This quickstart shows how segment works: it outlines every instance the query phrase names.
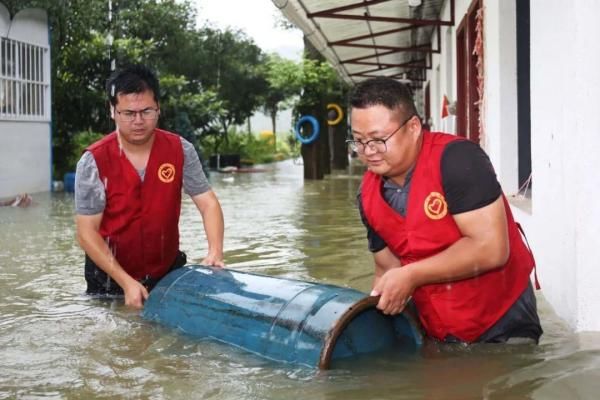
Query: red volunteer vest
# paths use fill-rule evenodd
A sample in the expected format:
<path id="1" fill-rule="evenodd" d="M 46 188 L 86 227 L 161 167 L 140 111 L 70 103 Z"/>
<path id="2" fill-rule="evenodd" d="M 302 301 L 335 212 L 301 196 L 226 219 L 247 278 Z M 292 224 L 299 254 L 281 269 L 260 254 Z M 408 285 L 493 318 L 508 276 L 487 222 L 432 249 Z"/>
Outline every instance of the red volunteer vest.
<path id="1" fill-rule="evenodd" d="M 104 238 L 121 266 L 135 279 L 142 279 L 147 275 L 158 279 L 166 273 L 176 257 L 179 247 L 178 223 L 180 214 L 183 168 L 183 152 L 180 136 L 156 128 L 154 141 L 146 169 L 143 183 L 134 167 L 120 149 L 116 131 L 88 147 L 96 162 L 101 180 L 105 185 L 106 203 L 100 228 L 100 234 Z"/>
<path id="2" fill-rule="evenodd" d="M 361 188 L 363 209 L 368 222 L 375 231 L 387 244 L 392 252 L 406 265 L 439 253 L 461 238 L 461 234 L 453 218 L 447 209 L 441 175 L 441 155 L 447 144 L 460 138 L 452 135 L 424 131 L 422 147 L 411 180 L 406 217 L 404 218 L 386 203 L 381 193 L 383 178 L 369 171 L 364 175 Z M 510 257 L 505 265 L 476 277 L 452 282 L 426 285 L 416 289 L 413 298 L 418 309 L 420 319 L 428 335 L 443 341 L 448 334 L 467 342 L 474 341 L 498 321 L 526 288 L 534 263 L 532 255 L 523 241 L 508 204 L 503 195 L 508 227 L 510 246 Z"/>

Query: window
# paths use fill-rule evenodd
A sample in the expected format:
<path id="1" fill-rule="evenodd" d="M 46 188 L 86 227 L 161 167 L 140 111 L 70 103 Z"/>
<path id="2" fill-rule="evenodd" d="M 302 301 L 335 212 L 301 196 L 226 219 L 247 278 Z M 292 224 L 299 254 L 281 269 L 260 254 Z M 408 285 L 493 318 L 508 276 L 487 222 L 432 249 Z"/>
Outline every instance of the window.
<path id="1" fill-rule="evenodd" d="M 36 121 L 49 119 L 49 79 L 47 68 L 49 61 L 48 48 L 2 37 L 0 41 L 0 119 L 5 120 Z"/>
<path id="2" fill-rule="evenodd" d="M 519 185 L 520 190 L 527 196 L 531 196 L 530 190 L 532 183 L 531 138 L 531 125 L 530 60 L 530 0 L 520 0 L 516 2 L 517 20 L 517 41 L 516 45 L 517 51 L 517 93 L 518 115 L 518 163 Z"/>

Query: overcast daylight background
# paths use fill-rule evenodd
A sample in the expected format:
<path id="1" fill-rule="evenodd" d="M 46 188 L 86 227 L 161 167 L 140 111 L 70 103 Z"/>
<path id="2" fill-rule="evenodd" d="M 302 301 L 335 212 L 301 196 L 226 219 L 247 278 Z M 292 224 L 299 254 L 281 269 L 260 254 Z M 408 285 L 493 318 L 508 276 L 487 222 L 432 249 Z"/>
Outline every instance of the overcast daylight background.
<path id="1" fill-rule="evenodd" d="M 229 27 L 242 30 L 255 41 L 257 45 L 267 52 L 276 52 L 284 57 L 300 61 L 303 47 L 301 31 L 297 29 L 291 30 L 285 30 L 275 26 L 276 20 L 284 17 L 279 17 L 280 13 L 271 0 L 195 0 L 199 25 L 203 25 L 207 22 L 211 25 L 223 29 Z"/>
<path id="2" fill-rule="evenodd" d="M 223 29 L 230 28 L 244 31 L 248 37 L 252 38 L 261 49 L 268 53 L 276 52 L 283 57 L 297 61 L 301 60 L 303 48 L 302 33 L 299 29 L 286 30 L 276 26 L 276 21 L 283 18 L 271 0 L 193 0 L 192 4 L 196 5 L 198 26 L 209 25 L 216 28 Z M 270 118 L 258 112 L 251 119 L 251 131 L 258 133 L 272 130 Z M 278 113 L 277 124 L 278 136 L 284 134 L 292 129 L 291 110 Z"/>

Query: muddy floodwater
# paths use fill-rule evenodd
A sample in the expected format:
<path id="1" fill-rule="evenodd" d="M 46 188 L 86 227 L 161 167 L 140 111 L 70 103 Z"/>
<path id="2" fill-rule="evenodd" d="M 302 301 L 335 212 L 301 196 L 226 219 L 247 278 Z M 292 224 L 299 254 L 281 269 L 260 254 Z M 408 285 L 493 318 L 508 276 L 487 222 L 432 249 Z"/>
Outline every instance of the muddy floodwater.
<path id="1" fill-rule="evenodd" d="M 538 299 L 544 333 L 540 345 L 483 345 L 466 347 L 428 343 L 415 354 L 385 354 L 342 363 L 338 368 L 324 372 L 271 362 L 227 345 L 195 339 L 141 319 L 139 313 L 123 307 L 122 302 L 91 299 L 84 294 L 83 255 L 75 241 L 72 193 L 34 194 L 34 205 L 26 209 L 0 207 L 0 399 L 295 399 L 530 399 L 599 399 L 600 387 L 600 333 L 573 333 L 556 317 L 539 292 Z M 335 284 L 368 291 L 372 266 L 363 228 L 354 205 L 359 180 L 354 177 L 336 176 L 320 181 L 303 181 L 302 166 L 287 161 L 265 166 L 267 172 L 238 174 L 211 173 L 211 183 L 221 202 L 226 220 L 225 260 L 228 268 L 296 279 Z M 186 197 L 181 211 L 181 248 L 187 253 L 189 262 L 199 262 L 207 250 L 201 220 L 191 200 Z M 538 271 L 543 284 L 543 265 Z"/>

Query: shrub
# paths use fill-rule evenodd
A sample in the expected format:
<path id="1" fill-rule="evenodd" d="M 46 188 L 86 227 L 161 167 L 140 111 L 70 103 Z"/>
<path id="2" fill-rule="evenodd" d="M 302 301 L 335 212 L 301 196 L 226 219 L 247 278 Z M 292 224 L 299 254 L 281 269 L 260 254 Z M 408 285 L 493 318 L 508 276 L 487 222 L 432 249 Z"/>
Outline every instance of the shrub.
<path id="1" fill-rule="evenodd" d="M 222 142 L 220 146 L 220 154 L 239 154 L 243 164 L 247 165 L 267 163 L 284 160 L 292 156 L 292 152 L 289 145 L 286 140 L 277 139 L 277 149 L 274 148 L 273 141 L 273 135 L 259 135 L 244 133 L 240 133 L 234 130 L 229 132 L 227 142 Z M 214 136 L 207 136 L 200 139 L 203 149 L 214 149 Z M 214 150 L 206 151 L 206 157 L 208 158 L 213 155 Z"/>
<path id="2" fill-rule="evenodd" d="M 67 161 L 68 171 L 75 171 L 77 163 L 83 153 L 88 146 L 96 141 L 101 139 L 104 135 L 100 133 L 94 132 L 89 130 L 76 133 L 73 137 L 72 145 L 72 150 L 67 156 Z"/>

